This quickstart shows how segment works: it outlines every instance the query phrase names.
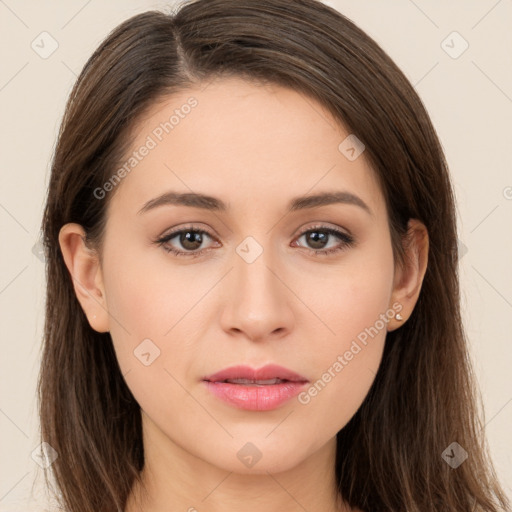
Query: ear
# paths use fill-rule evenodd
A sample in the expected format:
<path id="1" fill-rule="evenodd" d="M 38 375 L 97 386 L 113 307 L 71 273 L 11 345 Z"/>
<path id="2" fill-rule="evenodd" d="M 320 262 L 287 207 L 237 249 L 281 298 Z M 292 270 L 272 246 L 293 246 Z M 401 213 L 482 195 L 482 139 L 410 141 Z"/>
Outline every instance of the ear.
<path id="1" fill-rule="evenodd" d="M 423 280 L 427 267 L 429 243 L 428 231 L 423 223 L 416 219 L 410 219 L 408 223 L 408 231 L 403 244 L 405 255 L 404 266 L 397 265 L 394 277 L 393 289 L 390 306 L 394 304 L 393 308 L 404 319 L 400 320 L 393 318 L 388 322 L 388 332 L 400 327 L 407 319 L 411 314 L 416 304 L 420 293 Z"/>
<path id="2" fill-rule="evenodd" d="M 85 242 L 85 232 L 81 225 L 74 223 L 68 223 L 63 226 L 59 233 L 59 242 L 65 263 L 71 276 L 77 298 L 92 328 L 99 332 L 109 332 L 109 318 L 101 268 L 97 252 L 87 246 Z"/>

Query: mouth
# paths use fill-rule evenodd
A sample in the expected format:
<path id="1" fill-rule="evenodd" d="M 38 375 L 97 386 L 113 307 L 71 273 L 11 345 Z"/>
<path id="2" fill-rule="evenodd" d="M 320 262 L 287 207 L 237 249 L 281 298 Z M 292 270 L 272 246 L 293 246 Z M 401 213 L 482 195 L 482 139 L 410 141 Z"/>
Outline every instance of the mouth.
<path id="1" fill-rule="evenodd" d="M 247 366 L 239 366 L 231 367 L 204 378 L 203 382 L 211 393 L 226 403 L 237 408 L 254 411 L 266 411 L 276 409 L 298 394 L 310 382 L 306 378 L 293 371 L 277 365 L 267 365 L 257 370 Z"/>
<path id="2" fill-rule="evenodd" d="M 206 377 L 203 380 L 211 382 L 228 382 L 233 384 L 252 385 L 272 385 L 283 382 L 309 382 L 306 378 L 295 372 L 279 365 L 269 364 L 257 369 L 247 366 L 241 365 L 229 367 L 214 374 Z"/>
<path id="3" fill-rule="evenodd" d="M 214 382 L 227 383 L 243 385 L 250 386 L 263 386 L 279 384 L 285 382 L 293 382 L 285 379 L 276 378 L 272 379 L 261 380 L 247 379 L 237 378 L 235 379 L 228 379 L 220 381 L 212 381 Z"/>

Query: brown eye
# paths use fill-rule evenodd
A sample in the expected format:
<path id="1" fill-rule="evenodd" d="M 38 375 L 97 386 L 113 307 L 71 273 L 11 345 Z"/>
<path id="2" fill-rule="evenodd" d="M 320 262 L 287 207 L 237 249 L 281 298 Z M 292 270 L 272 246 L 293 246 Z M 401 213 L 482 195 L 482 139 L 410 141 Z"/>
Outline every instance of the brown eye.
<path id="1" fill-rule="evenodd" d="M 199 250 L 205 240 L 204 237 L 212 238 L 214 237 L 204 230 L 189 228 L 185 228 L 168 234 L 155 241 L 160 245 L 168 252 L 172 253 L 178 256 L 189 256 L 193 257 L 201 255 L 206 249 Z M 170 242 L 175 239 L 172 245 Z"/>
<path id="2" fill-rule="evenodd" d="M 203 242 L 203 233 L 196 231 L 182 231 L 177 235 L 180 244 L 187 250 L 193 251 L 199 249 Z"/>
<path id="3" fill-rule="evenodd" d="M 354 244 L 354 238 L 351 236 L 341 231 L 325 226 L 318 226 L 320 227 L 315 227 L 303 232 L 299 237 L 298 240 L 304 237 L 309 248 L 317 254 L 322 255 L 331 254 L 346 249 Z M 334 236 L 336 238 L 342 241 L 333 247 L 326 249 L 327 245 Z"/>

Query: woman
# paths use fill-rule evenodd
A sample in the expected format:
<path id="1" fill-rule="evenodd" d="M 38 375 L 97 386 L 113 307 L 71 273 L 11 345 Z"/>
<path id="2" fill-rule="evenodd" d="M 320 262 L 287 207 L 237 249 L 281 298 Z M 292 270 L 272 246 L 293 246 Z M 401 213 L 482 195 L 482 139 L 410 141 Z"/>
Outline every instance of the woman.
<path id="1" fill-rule="evenodd" d="M 40 381 L 41 438 L 59 453 L 51 468 L 65 509 L 72 511 L 248 510 L 389 511 L 499 511 L 509 506 L 488 458 L 477 410 L 475 387 L 460 317 L 454 199 L 445 159 L 427 113 L 411 85 L 377 44 L 338 12 L 314 0 L 201 0 L 185 3 L 173 15 L 150 11 L 133 17 L 116 28 L 90 58 L 71 93 L 56 147 L 43 226 L 48 265 L 45 342 Z"/>

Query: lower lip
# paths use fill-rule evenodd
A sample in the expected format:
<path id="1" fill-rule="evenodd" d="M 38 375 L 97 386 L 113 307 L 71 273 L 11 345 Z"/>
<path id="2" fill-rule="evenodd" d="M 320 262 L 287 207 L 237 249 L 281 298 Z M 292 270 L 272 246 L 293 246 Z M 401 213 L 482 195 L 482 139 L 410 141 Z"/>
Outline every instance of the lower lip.
<path id="1" fill-rule="evenodd" d="M 207 386 L 208 390 L 222 400 L 235 407 L 242 409 L 256 411 L 266 411 L 275 409 L 300 393 L 303 388 L 309 383 L 305 382 L 286 382 L 270 385 L 245 385 L 222 382 L 216 382 L 204 381 Z"/>

